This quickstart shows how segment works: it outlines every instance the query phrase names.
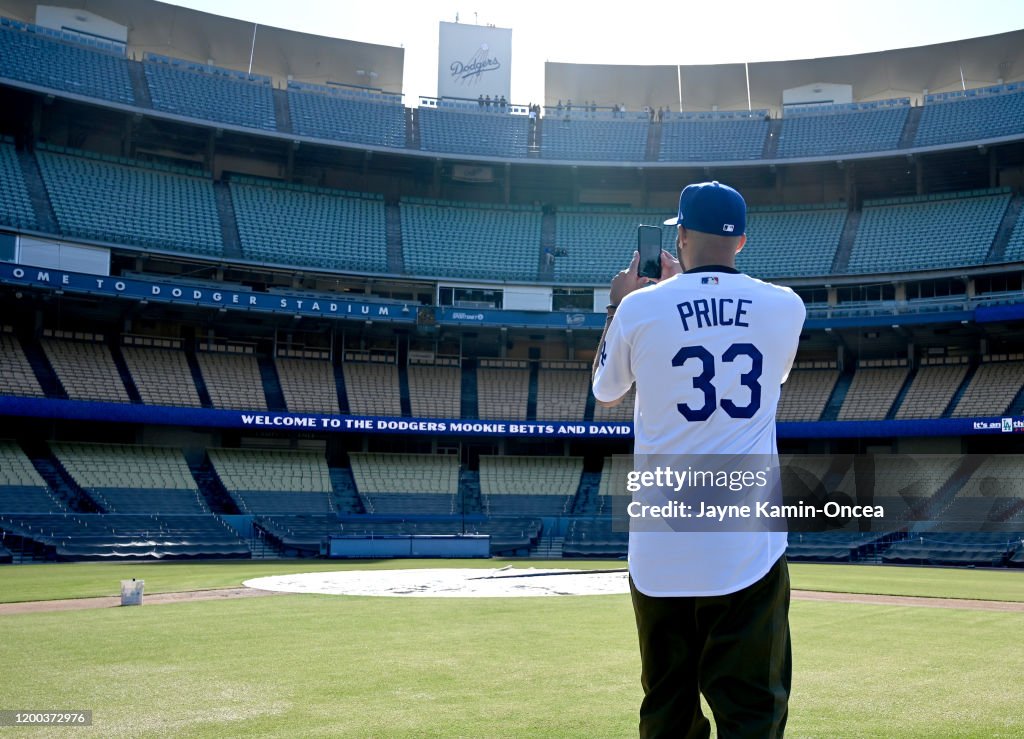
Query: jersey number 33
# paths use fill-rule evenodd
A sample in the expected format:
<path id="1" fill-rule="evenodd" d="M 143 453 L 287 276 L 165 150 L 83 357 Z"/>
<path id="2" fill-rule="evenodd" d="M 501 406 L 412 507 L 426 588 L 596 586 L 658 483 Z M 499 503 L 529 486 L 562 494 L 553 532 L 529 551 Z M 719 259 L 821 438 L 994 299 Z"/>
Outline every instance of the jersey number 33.
<path id="1" fill-rule="evenodd" d="M 763 356 L 759 349 L 750 343 L 733 343 L 722 354 L 719 361 L 730 364 L 740 357 L 749 358 L 751 368 L 740 376 L 740 383 L 749 389 L 749 401 L 744 405 L 740 405 L 732 399 L 724 398 L 719 402 L 716 389 L 713 383 L 716 371 L 716 360 L 714 355 L 702 345 L 682 346 L 672 359 L 672 367 L 681 367 L 690 361 L 698 361 L 702 369 L 693 379 L 693 387 L 703 393 L 703 405 L 695 408 L 686 403 L 677 403 L 678 412 L 688 421 L 694 422 L 706 421 L 719 405 L 729 417 L 740 419 L 749 419 L 759 410 L 761 403 L 761 387 L 759 383 L 763 366 Z"/>

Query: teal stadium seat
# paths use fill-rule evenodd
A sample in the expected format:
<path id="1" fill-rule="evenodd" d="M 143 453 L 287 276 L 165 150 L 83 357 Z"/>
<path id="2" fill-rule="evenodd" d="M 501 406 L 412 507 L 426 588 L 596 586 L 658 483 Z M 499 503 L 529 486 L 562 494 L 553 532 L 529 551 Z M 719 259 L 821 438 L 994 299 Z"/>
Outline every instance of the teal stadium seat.
<path id="1" fill-rule="evenodd" d="M 851 254 L 848 271 L 852 273 L 874 273 L 949 268 L 965 265 L 978 265 L 984 262 L 1011 198 L 1009 192 L 1005 190 L 977 191 L 984 194 L 952 193 L 941 200 L 934 200 L 929 197 L 888 199 L 884 201 L 865 201 L 861 220 Z"/>
<path id="2" fill-rule="evenodd" d="M 541 141 L 541 155 L 543 159 L 562 160 L 614 161 L 644 161 L 646 157 L 647 138 L 650 125 L 647 120 L 591 120 L 583 118 L 560 118 L 556 115 L 548 115 L 543 120 L 543 135 Z"/>
<path id="3" fill-rule="evenodd" d="M 846 220 L 847 212 L 843 206 L 834 206 L 823 209 L 802 210 L 798 209 L 767 212 L 751 209 L 747 225 L 747 244 L 737 257 L 737 268 L 757 278 L 808 276 L 822 276 L 830 273 Z"/>
<path id="4" fill-rule="evenodd" d="M 1013 262 L 1024 261 L 1024 218 L 1018 217 L 1017 222 L 1011 235 L 1004 254 L 1004 261 Z"/>
<path id="5" fill-rule="evenodd" d="M 874 109 L 831 112 L 788 113 L 783 122 L 779 136 L 778 153 L 779 158 L 831 156 L 862 152 L 885 151 L 897 148 L 910 109 L 909 100 L 907 105 Z"/>
<path id="6" fill-rule="evenodd" d="M 736 259 L 738 268 L 758 278 L 793 276 L 825 275 L 830 271 L 846 218 L 846 208 L 833 206 L 826 208 L 763 211 L 751 208 L 747 224 L 748 244 Z M 665 211 L 633 211 L 619 212 L 592 209 L 579 211 L 559 211 L 556 224 L 556 244 L 566 251 L 555 258 L 555 275 L 558 282 L 605 283 L 628 263 L 636 244 L 636 228 L 640 223 L 657 224 L 665 219 Z M 663 249 L 675 254 L 675 230 L 670 227 L 663 227 Z"/>
<path id="7" fill-rule="evenodd" d="M 556 281 L 565 283 L 604 284 L 616 273 L 628 264 L 637 243 L 637 226 L 641 224 L 659 224 L 669 215 L 662 211 L 605 210 L 584 208 L 577 211 L 559 211 L 556 218 L 556 241 L 557 253 L 554 270 Z M 663 248 L 674 253 L 675 233 L 667 226 L 663 231 Z"/>
<path id="8" fill-rule="evenodd" d="M 509 158 L 525 158 L 528 154 L 529 132 L 529 120 L 526 116 L 503 113 L 489 113 L 467 112 L 420 107 L 418 111 L 421 150 L 426 151 Z"/>
<path id="9" fill-rule="evenodd" d="M 770 123 L 762 116 L 737 119 L 666 119 L 662 124 L 661 143 L 658 157 L 659 161 L 720 161 L 761 159 Z"/>
<path id="10" fill-rule="evenodd" d="M 34 229 L 36 225 L 35 216 L 14 146 L 6 142 L 0 142 L 0 223 L 18 228 Z"/>
<path id="11" fill-rule="evenodd" d="M 72 156 L 41 147 L 35 154 L 62 234 L 70 236 L 221 257 L 223 248 L 212 179 L 204 176 L 190 176 L 158 170 L 143 163 L 84 155 Z"/>
<path id="12" fill-rule="evenodd" d="M 387 270 L 385 208 L 381 196 L 364 195 L 297 186 L 247 178 L 237 178 L 229 184 L 244 257 L 259 262 L 354 271 L 382 272 Z"/>
<path id="13" fill-rule="evenodd" d="M 268 78 L 242 79 L 245 73 L 213 73 L 199 70 L 207 67 L 178 60 L 156 61 L 157 57 L 149 55 L 143 65 L 154 109 L 189 117 L 272 131 L 277 130 L 271 86 Z"/>
<path id="14" fill-rule="evenodd" d="M 919 147 L 964 141 L 971 141 L 1024 133 L 1024 91 L 1004 92 L 994 91 L 990 93 L 964 99 L 954 99 L 932 102 L 926 99 L 914 144 Z"/>
<path id="15" fill-rule="evenodd" d="M 298 135 L 377 146 L 404 148 L 406 144 L 405 110 L 400 101 L 354 99 L 343 95 L 324 92 L 302 91 L 290 85 L 287 93 L 293 132 Z"/>
<path id="16" fill-rule="evenodd" d="M 29 24 L 19 24 L 21 28 L 14 28 L 13 24 L 0 26 L 0 77 L 61 91 L 130 105 L 135 103 L 128 67 L 129 62 L 122 54 L 96 49 L 89 49 L 74 43 L 60 41 Z"/>
<path id="17" fill-rule="evenodd" d="M 539 208 L 523 209 L 499 206 L 476 206 L 466 203 L 417 203 L 403 200 L 400 205 L 405 265 L 407 273 L 423 276 L 456 277 L 503 280 L 536 281 L 539 262 L 542 214 Z"/>

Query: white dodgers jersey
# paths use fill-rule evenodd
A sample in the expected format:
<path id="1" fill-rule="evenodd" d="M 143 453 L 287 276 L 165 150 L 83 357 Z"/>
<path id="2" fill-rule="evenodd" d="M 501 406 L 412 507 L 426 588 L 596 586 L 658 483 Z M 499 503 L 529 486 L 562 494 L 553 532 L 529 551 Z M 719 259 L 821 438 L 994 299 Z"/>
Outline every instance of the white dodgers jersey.
<path id="1" fill-rule="evenodd" d="M 702 267 L 631 293 L 620 304 L 600 349 L 592 388 L 597 399 L 606 402 L 620 398 L 636 383 L 636 402 L 634 410 L 635 455 L 761 455 L 777 457 L 775 417 L 781 389 L 793 363 L 806 312 L 802 300 L 789 288 L 769 284 L 724 267 Z M 785 551 L 787 535 L 782 531 L 630 531 L 628 568 L 638 590 L 657 597 L 723 595 L 747 587 L 763 577 Z"/>

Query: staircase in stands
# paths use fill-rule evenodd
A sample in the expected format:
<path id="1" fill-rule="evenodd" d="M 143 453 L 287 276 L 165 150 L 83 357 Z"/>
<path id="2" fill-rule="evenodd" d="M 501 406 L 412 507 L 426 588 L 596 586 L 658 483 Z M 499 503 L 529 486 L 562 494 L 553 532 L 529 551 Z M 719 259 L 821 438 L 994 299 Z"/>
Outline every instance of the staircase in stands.
<path id="1" fill-rule="evenodd" d="M 530 553 L 528 558 L 533 559 L 554 560 L 563 558 L 564 537 L 556 536 L 542 536 Z"/>

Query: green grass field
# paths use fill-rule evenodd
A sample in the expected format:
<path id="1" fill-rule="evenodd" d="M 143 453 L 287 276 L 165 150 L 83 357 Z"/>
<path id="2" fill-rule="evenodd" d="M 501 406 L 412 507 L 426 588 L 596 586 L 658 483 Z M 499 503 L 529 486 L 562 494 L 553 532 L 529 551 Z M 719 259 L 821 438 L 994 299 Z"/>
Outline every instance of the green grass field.
<path id="1" fill-rule="evenodd" d="M 14 736 L 535 737 L 635 737 L 639 662 L 628 596 L 496 599 L 386 598 L 286 595 L 274 597 L 0 616 L 1 709 L 93 709 L 93 727 L 43 731 L 0 729 Z M 789 737 L 881 737 L 1024 736 L 1024 695 L 1019 677 L 1024 660 L 1024 613 L 1012 613 L 794 601 L 792 611 L 795 669 Z M 134 576 L 146 579 L 146 593 L 234 586 L 253 576 L 322 569 L 439 566 L 438 562 L 248 562 L 223 564 L 45 565 L 0 568 L 0 600 L 9 601 L 116 594 L 118 579 Z M 792 564 L 794 588 L 1024 601 L 1024 573 Z M 582 566 L 615 567 L 623 563 L 594 562 Z M 485 568 L 508 563 L 476 562 Z"/>

